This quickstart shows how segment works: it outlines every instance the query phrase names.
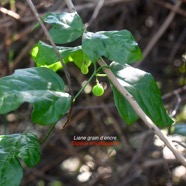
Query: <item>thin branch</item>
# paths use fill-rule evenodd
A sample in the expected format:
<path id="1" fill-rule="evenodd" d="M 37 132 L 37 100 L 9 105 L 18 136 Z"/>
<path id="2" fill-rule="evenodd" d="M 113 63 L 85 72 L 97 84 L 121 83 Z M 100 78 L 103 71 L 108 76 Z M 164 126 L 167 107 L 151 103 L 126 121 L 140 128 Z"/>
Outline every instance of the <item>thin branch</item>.
<path id="1" fill-rule="evenodd" d="M 171 10 L 174 11 L 178 14 L 182 15 L 182 16 L 186 17 L 186 13 L 183 9 L 179 8 L 178 7 L 175 11 L 174 6 L 175 5 L 173 5 L 170 3 L 162 1 L 157 0 L 153 0 L 153 2 L 159 5 Z"/>
<path id="2" fill-rule="evenodd" d="M 71 85 L 70 75 L 65 64 L 64 63 L 62 58 L 58 50 L 56 45 L 50 35 L 47 29 L 41 20 L 39 15 L 33 3 L 32 4 L 32 0 L 27 0 L 27 2 L 33 12 L 35 16 L 42 28 L 44 32 L 44 33 L 48 39 L 54 50 L 56 54 L 61 62 L 63 66 L 63 68 L 67 81 L 68 85 L 71 95 L 73 94 L 72 90 Z"/>
<path id="3" fill-rule="evenodd" d="M 171 141 L 174 142 L 178 144 L 184 148 L 186 149 L 186 144 L 183 144 L 182 142 L 175 140 Z"/>
<path id="4" fill-rule="evenodd" d="M 72 2 L 71 0 L 65 0 L 66 3 L 70 11 L 71 12 L 75 12 L 76 11 L 75 7 Z"/>
<path id="5" fill-rule="evenodd" d="M 164 95 L 163 98 L 164 99 L 166 99 L 177 94 L 180 94 L 186 92 L 186 85 L 184 85 L 184 86 L 177 89 Z"/>
<path id="6" fill-rule="evenodd" d="M 14 12 L 3 7 L 0 7 L 0 12 L 1 12 L 10 16 L 18 20 L 20 19 L 20 15 Z"/>
<path id="7" fill-rule="evenodd" d="M 110 69 L 106 68 L 104 70 L 110 80 L 118 90 L 127 100 L 133 108 L 135 111 L 148 127 L 159 137 L 172 152 L 180 163 L 186 167 L 186 161 L 184 157 L 179 153 L 173 144 L 168 138 L 167 136 L 163 134 L 160 130 L 152 121 L 144 112 L 133 97 L 125 88 L 121 86 L 121 85 L 118 81 L 114 74 L 112 73 Z M 100 66 L 105 66 L 106 64 L 103 59 L 102 59 L 98 61 L 98 62 Z"/>
<path id="8" fill-rule="evenodd" d="M 104 4 L 105 0 L 100 0 L 99 2 L 98 0 L 97 6 L 96 6 L 94 11 L 91 17 L 86 26 L 87 27 L 93 23 L 93 22 L 97 17 L 100 11 Z"/>
<path id="9" fill-rule="evenodd" d="M 50 135 L 54 129 L 56 125 L 56 123 L 52 124 L 49 128 L 49 129 L 46 134 L 39 143 L 40 144 L 44 143 Z"/>
<path id="10" fill-rule="evenodd" d="M 167 29 L 174 18 L 176 14 L 176 10 L 180 7 L 182 2 L 178 0 L 174 6 L 172 10 L 169 14 L 165 20 L 162 24 L 158 31 L 156 33 L 152 38 L 143 51 L 143 61 L 141 61 L 137 63 L 135 63 L 137 64 L 133 66 L 137 67 L 140 66 L 144 60 L 148 55 L 157 42 Z"/>
<path id="11" fill-rule="evenodd" d="M 174 117 L 177 113 L 181 103 L 182 99 L 180 95 L 176 92 L 175 91 L 175 95 L 177 99 L 174 109 L 171 111 L 171 117 Z"/>

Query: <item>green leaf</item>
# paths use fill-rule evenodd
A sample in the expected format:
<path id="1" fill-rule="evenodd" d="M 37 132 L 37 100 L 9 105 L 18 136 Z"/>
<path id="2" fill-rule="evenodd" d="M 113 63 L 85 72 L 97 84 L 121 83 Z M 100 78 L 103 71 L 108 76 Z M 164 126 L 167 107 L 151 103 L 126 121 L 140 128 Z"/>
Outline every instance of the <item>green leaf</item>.
<path id="1" fill-rule="evenodd" d="M 23 170 L 20 163 L 20 159 L 24 160 L 25 164 L 30 167 L 31 167 L 37 164 L 40 160 L 40 146 L 37 138 L 34 134 L 30 133 L 29 133 L 24 134 L 3 135 L 0 136 L 0 185 L 3 186 L 19 186 L 22 178 L 23 176 Z"/>
<path id="2" fill-rule="evenodd" d="M 58 58 L 52 46 L 45 43 L 41 41 L 39 41 L 37 45 L 33 48 L 31 53 L 33 58 L 38 67 L 43 66 L 50 68 L 51 66 L 52 70 L 58 70 L 60 67 L 56 69 L 56 66 L 52 66 L 52 65 L 56 65 L 60 63 Z M 57 48 L 63 59 L 65 63 L 70 62 L 74 62 L 75 65 L 80 69 L 81 69 L 82 65 L 86 65 L 88 67 L 90 66 L 91 62 L 85 54 L 83 53 L 81 45 L 76 47 L 57 47 Z"/>
<path id="3" fill-rule="evenodd" d="M 71 99 L 70 95 L 64 92 L 64 83 L 62 79 L 58 75 L 52 71 L 46 68 L 42 67 L 16 70 L 14 74 L 0 79 L 0 114 L 5 114 L 11 111 L 18 109 L 21 104 L 25 102 L 30 102 L 33 106 L 32 117 L 32 121 L 39 124 L 44 125 L 49 125 L 54 123 L 58 121 L 69 109 L 71 103 Z"/>
<path id="4" fill-rule="evenodd" d="M 116 89 L 114 85 L 111 84 L 112 90 L 113 91 L 115 104 L 118 111 L 123 120 L 129 125 L 133 124 L 138 118 L 138 116 L 135 112 L 134 110 L 128 102 L 120 92 Z"/>
<path id="5" fill-rule="evenodd" d="M 103 31 L 94 33 L 88 32 L 84 33 L 83 35 L 83 39 L 82 46 L 84 53 L 88 56 L 90 60 L 94 62 L 98 60 L 101 57 L 105 57 L 112 61 L 114 61 L 118 62 L 122 64 L 126 64 L 126 63 L 130 64 L 139 60 L 141 60 L 142 56 L 141 51 L 130 32 L 126 30 L 121 30 L 123 31 Z"/>
<path id="6" fill-rule="evenodd" d="M 159 89 L 156 83 L 151 74 L 147 73 L 143 71 L 132 67 L 128 65 L 122 65 L 115 62 L 113 62 L 110 66 L 112 71 L 115 75 L 122 86 L 126 88 L 129 93 L 133 96 L 139 105 L 142 109 L 157 126 L 161 127 L 165 127 L 170 126 L 173 122 L 173 121 L 167 114 L 165 109 L 164 109 Z M 119 110 L 120 113 L 125 112 L 120 110 Z M 118 109 L 122 109 L 121 107 Z"/>
<path id="7" fill-rule="evenodd" d="M 77 39 L 82 35 L 84 31 L 84 27 L 81 19 L 77 12 L 72 13 L 68 13 L 64 12 L 62 13 L 47 13 L 44 18 L 44 22 L 49 24 L 53 26 L 52 27 L 49 32 L 55 43 L 60 44 L 71 42 Z"/>

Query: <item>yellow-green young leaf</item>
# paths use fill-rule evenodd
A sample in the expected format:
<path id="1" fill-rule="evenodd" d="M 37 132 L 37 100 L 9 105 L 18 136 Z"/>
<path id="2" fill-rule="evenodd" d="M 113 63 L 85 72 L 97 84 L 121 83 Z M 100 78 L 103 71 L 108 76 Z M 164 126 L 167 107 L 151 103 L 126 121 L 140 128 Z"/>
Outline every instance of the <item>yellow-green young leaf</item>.
<path id="1" fill-rule="evenodd" d="M 142 109 L 157 126 L 161 127 L 165 127 L 170 126 L 173 122 L 173 121 L 168 115 L 163 105 L 159 89 L 154 79 L 150 73 L 147 73 L 143 71 L 132 67 L 128 65 L 122 65 L 118 63 L 114 62 L 110 65 L 111 72 L 112 71 L 113 72 L 122 86 L 125 87 L 137 102 Z M 119 110 L 120 114 L 122 114 L 123 118 L 128 117 L 123 114 L 124 110 L 120 110 L 123 108 L 122 107 L 120 104 Z M 115 95 L 115 97 L 119 97 L 122 95 Z M 113 92 L 116 94 L 121 94 L 118 92 Z M 116 106 L 118 101 L 117 99 L 116 104 Z"/>
<path id="2" fill-rule="evenodd" d="M 88 74 L 89 70 L 87 66 L 83 65 L 81 67 L 81 73 L 85 75 Z"/>
<path id="3" fill-rule="evenodd" d="M 33 59 L 37 65 L 38 66 L 46 65 L 48 66 L 53 64 L 59 61 L 59 59 L 54 50 L 52 46 L 45 43 L 41 41 L 39 41 L 35 47 L 32 50 L 31 54 Z M 57 47 L 57 48 L 63 59 L 67 57 L 73 53 L 77 51 L 81 50 L 81 46 L 76 46 L 78 47 Z"/>
<path id="4" fill-rule="evenodd" d="M 130 32 L 126 30 L 122 30 L 120 31 L 103 31 L 94 33 L 90 32 L 85 32 L 83 35 L 82 47 L 83 51 L 88 57 L 91 61 L 95 62 L 96 61 L 101 57 L 105 57 L 110 60 L 118 62 L 122 64 L 130 64 L 142 59 L 142 55 L 141 51 Z"/>
<path id="5" fill-rule="evenodd" d="M 31 167 L 37 164 L 40 160 L 40 146 L 37 138 L 34 134 L 30 133 L 26 133 L 24 134 L 3 135 L 0 135 L 0 185 L 3 186 L 19 186 L 22 178 L 23 176 L 23 170 L 20 163 L 20 159 L 24 160 L 25 164 L 30 167 Z"/>
<path id="6" fill-rule="evenodd" d="M 59 61 L 51 65 L 41 65 L 41 67 L 45 67 L 50 69 L 54 71 L 55 72 L 56 72 L 61 69 L 62 69 L 62 63 Z"/>
<path id="7" fill-rule="evenodd" d="M 78 12 L 70 13 L 62 12 L 64 13 L 47 13 L 44 18 L 44 22 L 49 24 L 53 26 L 52 27 L 49 32 L 55 43 L 60 44 L 68 43 L 73 41 L 79 38 L 83 33 L 84 32 L 84 28 L 83 23 L 80 17 L 77 13 Z"/>
<path id="8" fill-rule="evenodd" d="M 31 54 L 34 61 L 38 67 L 43 66 L 44 66 L 53 70 L 54 71 L 55 71 L 59 69 L 63 66 L 58 66 L 58 68 L 56 70 L 56 66 L 59 62 L 58 63 L 59 59 L 56 54 L 52 46 L 45 43 L 41 41 L 39 41 L 35 47 L 32 50 Z M 88 68 L 91 64 L 91 62 L 85 54 L 83 53 L 81 45 L 76 47 L 57 47 L 57 48 L 63 59 L 64 63 L 73 62 L 80 70 L 83 65 L 84 65 Z"/>
<path id="9" fill-rule="evenodd" d="M 18 109 L 21 104 L 25 102 L 30 102 L 33 106 L 32 117 L 32 121 L 39 124 L 44 125 L 48 125 L 52 124 L 56 122 L 65 114 L 66 114 L 70 107 L 71 103 L 71 96 L 64 92 L 64 83 L 62 79 L 55 73 L 51 70 L 47 68 L 43 67 L 16 70 L 14 74 L 0 79 L 0 114 L 5 114 L 12 111 Z"/>
<path id="10" fill-rule="evenodd" d="M 84 66 L 89 67 L 91 64 L 91 62 L 88 58 L 83 52 L 81 47 L 77 50 L 75 50 L 72 52 L 65 58 L 64 59 L 65 62 L 74 62 L 75 65 L 80 69 L 81 69 L 82 65 L 86 65 Z"/>

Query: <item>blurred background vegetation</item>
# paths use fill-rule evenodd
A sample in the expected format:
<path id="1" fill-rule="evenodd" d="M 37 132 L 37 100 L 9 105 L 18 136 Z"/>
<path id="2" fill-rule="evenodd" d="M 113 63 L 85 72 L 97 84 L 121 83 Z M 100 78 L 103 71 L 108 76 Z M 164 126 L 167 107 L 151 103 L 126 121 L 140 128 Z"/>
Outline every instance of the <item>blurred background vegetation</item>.
<path id="1" fill-rule="evenodd" d="M 96 97 L 92 95 L 91 88 L 95 83 L 94 81 L 86 88 L 84 92 L 78 99 L 72 112 L 72 117 L 68 127 L 63 130 L 61 130 L 66 118 L 62 118 L 57 124 L 53 132 L 45 143 L 41 147 L 42 154 L 40 163 L 34 168 L 25 168 L 24 179 L 21 186 L 69 186 L 73 185 L 90 186 L 111 186 L 115 185 L 122 186 L 181 186 L 186 185 L 186 169 L 177 162 L 172 154 L 145 126 L 141 120 L 139 120 L 131 126 L 127 126 L 123 120 L 119 116 L 114 104 L 112 92 L 106 79 L 103 77 L 98 80 L 102 82 L 105 88 L 105 94 L 101 97 Z M 144 60 L 133 65 L 151 73 L 157 81 L 163 97 L 163 101 L 168 113 L 177 120 L 174 126 L 164 130 L 174 142 L 180 152 L 186 155 L 186 151 L 184 147 L 178 144 L 178 142 L 186 143 L 186 57 L 184 57 L 186 50 L 186 4 L 185 0 L 164 0 L 160 1 L 156 0 L 74 0 L 77 11 L 90 31 L 115 30 L 127 29 L 133 34 L 143 52 L 144 56 Z M 40 27 L 33 29 L 37 21 L 25 0 L 0 0 L 0 78 L 13 73 L 15 69 L 33 67 L 35 65 L 30 55 L 30 51 L 39 40 L 48 42 Z M 48 128 L 36 125 L 30 121 L 31 105 L 24 104 L 16 111 L 0 117 L 0 134 L 5 134 L 20 133 L 26 131 L 31 131 L 37 134 L 41 139 L 46 133 Z M 74 136 L 116 136 L 120 145 L 106 146 L 76 146 L 72 144 Z M 41 17 L 47 12 L 61 12 L 68 11 L 64 0 L 32 0 Z M 77 92 L 87 80 L 90 74 L 84 76 L 80 72 L 73 64 L 67 66 L 71 75 L 73 92 Z M 58 71 L 59 74 L 63 79 L 64 75 L 63 71 Z M 78 43 L 70 43 L 73 45 Z"/>

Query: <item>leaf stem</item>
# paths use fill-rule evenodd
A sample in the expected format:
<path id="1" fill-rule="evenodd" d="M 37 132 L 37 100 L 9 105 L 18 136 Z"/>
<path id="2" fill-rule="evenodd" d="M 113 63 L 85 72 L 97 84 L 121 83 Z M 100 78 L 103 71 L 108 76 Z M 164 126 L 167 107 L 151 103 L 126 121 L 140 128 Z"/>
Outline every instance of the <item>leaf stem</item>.
<path id="1" fill-rule="evenodd" d="M 106 77 L 108 75 L 104 74 L 97 74 L 94 76 L 101 77 Z"/>
<path id="2" fill-rule="evenodd" d="M 52 124 L 44 137 L 45 138 L 41 138 L 43 139 L 38 143 L 40 144 L 44 143 L 47 139 L 53 130 L 56 124 L 55 122 L 54 124 Z"/>
<path id="3" fill-rule="evenodd" d="M 102 65 L 104 66 L 100 66 L 97 70 L 97 73 L 102 70 L 102 72 L 104 68 L 111 68 L 107 65 Z"/>

